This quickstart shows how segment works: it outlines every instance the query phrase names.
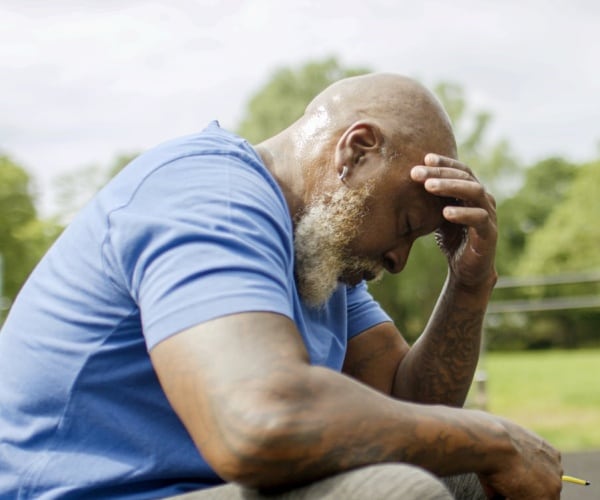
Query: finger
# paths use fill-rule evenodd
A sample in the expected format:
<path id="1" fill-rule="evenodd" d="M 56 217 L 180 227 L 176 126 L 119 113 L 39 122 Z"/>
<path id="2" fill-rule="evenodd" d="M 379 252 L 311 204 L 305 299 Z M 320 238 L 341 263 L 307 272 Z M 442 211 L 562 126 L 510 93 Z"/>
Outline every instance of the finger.
<path id="1" fill-rule="evenodd" d="M 453 178 L 467 180 L 477 180 L 470 172 L 460 169 L 439 166 L 431 167 L 423 166 L 419 165 L 412 168 L 410 173 L 412 180 L 423 182 L 430 178 Z"/>
<path id="2" fill-rule="evenodd" d="M 425 180 L 424 186 L 427 191 L 437 196 L 451 198 L 456 198 L 465 202 L 487 207 L 493 207 L 485 189 L 481 184 L 472 180 L 452 179 L 446 179 L 434 178 Z"/>
<path id="3" fill-rule="evenodd" d="M 469 167 L 463 163 L 456 159 L 432 153 L 428 153 L 425 157 L 424 161 L 426 166 L 437 167 L 447 167 L 467 172 L 473 175 L 473 173 Z"/>
<path id="4" fill-rule="evenodd" d="M 485 209 L 477 207 L 446 206 L 443 210 L 443 216 L 449 222 L 475 228 L 477 232 L 481 237 L 485 238 L 491 233 L 492 229 L 490 214 Z"/>

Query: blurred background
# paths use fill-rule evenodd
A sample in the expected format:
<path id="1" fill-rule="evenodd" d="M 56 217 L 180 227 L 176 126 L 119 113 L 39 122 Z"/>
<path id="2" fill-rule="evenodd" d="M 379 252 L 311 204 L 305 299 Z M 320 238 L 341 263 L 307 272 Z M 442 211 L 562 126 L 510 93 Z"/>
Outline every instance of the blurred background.
<path id="1" fill-rule="evenodd" d="M 79 208 L 136 154 L 166 139 L 200 130 L 212 119 L 256 142 L 283 128 L 301 114 L 306 103 L 328 84 L 344 76 L 373 71 L 399 72 L 418 79 L 437 93 L 453 120 L 463 161 L 469 164 L 497 197 L 500 226 L 497 266 L 501 277 L 487 314 L 484 350 L 469 404 L 510 417 L 532 428 L 565 451 L 600 450 L 600 71 L 600 4 L 594 0 L 398 1 L 171 0 L 167 2 L 136 0 L 66 0 L 60 1 L 0 0 L 0 315 L 4 315 L 31 269 Z M 392 315 L 410 340 L 415 340 L 425 323 L 445 276 L 445 265 L 431 238 L 425 238 L 416 245 L 406 270 L 398 277 L 370 286 L 373 293 Z"/>

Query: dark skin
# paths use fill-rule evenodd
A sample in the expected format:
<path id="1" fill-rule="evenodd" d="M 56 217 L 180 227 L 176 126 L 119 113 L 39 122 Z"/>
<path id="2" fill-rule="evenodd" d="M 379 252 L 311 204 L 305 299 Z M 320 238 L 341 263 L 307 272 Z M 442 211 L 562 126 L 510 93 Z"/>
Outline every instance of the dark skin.
<path id="1" fill-rule="evenodd" d="M 376 184 L 368 219 L 350 248 L 355 255 L 378 258 L 389 272 L 401 272 L 414 239 L 437 229 L 449 264 L 448 278 L 434 311 L 420 339 L 411 348 L 393 324 L 383 322 L 350 340 L 342 373 L 309 364 L 308 355 L 294 322 L 277 314 L 257 312 L 232 315 L 195 326 L 160 343 L 151 351 L 151 359 L 168 398 L 206 460 L 222 478 L 256 488 L 291 487 L 363 465 L 386 462 L 404 462 L 421 466 L 441 476 L 475 471 L 489 490 L 513 499 L 559 498 L 562 472 L 559 453 L 537 436 L 504 419 L 477 411 L 461 409 L 478 359 L 483 317 L 496 276 L 493 264 L 497 232 L 494 201 L 466 166 L 452 158 L 455 154 L 442 117 L 437 128 L 433 119 L 426 137 L 412 136 L 410 146 L 395 144 L 402 154 L 390 161 L 381 148 L 390 142 L 389 124 L 373 110 L 373 118 L 347 121 L 345 114 L 327 106 L 329 94 L 311 106 L 329 113 L 325 129 L 318 136 L 305 133 L 316 114 L 308 112 L 305 119 L 257 148 L 284 191 L 292 219 L 312 197 L 334 188 L 340 182 L 337 176 L 344 165 L 350 166 L 346 183 L 350 189 L 372 179 Z M 375 77 L 366 82 L 370 88 L 378 86 L 378 96 L 398 92 L 398 107 L 408 94 L 404 115 L 436 112 L 426 99 L 422 109 L 415 109 L 414 89 L 403 80 Z M 364 79 L 333 90 L 343 98 L 364 95 Z M 447 199 L 460 200 L 460 206 L 447 205 Z M 334 158 L 323 168 L 319 158 Z"/>
<path id="2" fill-rule="evenodd" d="M 493 249 L 495 245 L 495 210 L 493 198 L 484 191 L 466 166 L 450 158 L 428 154 L 424 165 L 408 169 L 410 186 L 402 199 L 409 200 L 411 209 L 400 217 L 402 228 L 396 242 L 385 255 L 389 262 L 385 265 L 390 272 L 400 272 L 405 264 L 412 244 L 416 238 L 447 224 L 445 237 L 450 240 L 461 229 L 458 224 L 470 227 L 469 243 L 460 254 L 448 244 L 443 246 L 449 254 L 450 273 L 435 310 L 420 340 L 411 349 L 394 328 L 386 334 L 378 330 L 372 337 L 369 331 L 350 342 L 344 372 L 356 375 L 370 365 L 375 371 L 369 378 L 371 386 L 386 387 L 386 392 L 398 398 L 425 403 L 440 403 L 453 406 L 463 406 L 477 362 L 481 338 L 480 333 L 489 295 L 496 277 L 493 267 Z M 427 191 L 441 197 L 453 197 L 461 200 L 468 207 L 448 206 L 442 208 L 424 194 Z M 374 233 L 381 232 L 377 224 L 371 224 L 373 218 L 377 219 L 377 211 L 373 209 L 374 215 L 369 221 Z M 369 242 L 377 244 L 375 233 L 367 237 Z M 393 372 L 383 374 L 382 366 L 390 366 Z M 391 190 L 395 185 L 386 178 L 385 185 Z M 488 273 L 479 273 L 471 268 L 489 269 Z M 384 379 L 376 384 L 373 377 Z M 384 356 L 391 356 L 388 363 Z M 443 213 L 444 218 L 435 216 Z"/>

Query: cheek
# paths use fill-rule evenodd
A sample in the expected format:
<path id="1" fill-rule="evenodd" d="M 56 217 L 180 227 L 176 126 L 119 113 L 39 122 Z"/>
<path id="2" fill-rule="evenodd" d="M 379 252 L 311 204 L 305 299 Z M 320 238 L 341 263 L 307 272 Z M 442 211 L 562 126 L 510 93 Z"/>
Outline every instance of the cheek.
<path id="1" fill-rule="evenodd" d="M 358 232 L 353 244 L 353 248 L 358 254 L 371 257 L 377 257 L 394 246 L 395 242 L 396 229 L 395 218 L 390 218 L 384 219 L 383 217 L 372 216 L 364 218 L 359 227 Z"/>
<path id="2" fill-rule="evenodd" d="M 355 255 L 375 258 L 379 258 L 382 253 L 393 247 L 398 235 L 398 216 L 397 197 L 394 197 L 385 189 L 378 185 L 373 191 L 362 203 L 361 216 L 354 219 L 353 230 L 356 235 L 349 246 L 350 251 Z"/>

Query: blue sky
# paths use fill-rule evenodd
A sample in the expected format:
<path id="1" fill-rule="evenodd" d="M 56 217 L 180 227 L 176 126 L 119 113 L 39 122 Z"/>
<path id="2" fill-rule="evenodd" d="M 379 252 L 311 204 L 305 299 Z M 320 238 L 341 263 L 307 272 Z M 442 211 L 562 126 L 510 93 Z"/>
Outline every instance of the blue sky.
<path id="1" fill-rule="evenodd" d="M 430 86 L 444 79 L 462 84 L 471 105 L 493 113 L 493 136 L 508 139 L 518 157 L 528 163 L 555 153 L 580 161 L 595 158 L 600 137 L 600 2 L 593 0 L 524 0 L 384 1 L 183 0 L 155 1 L 129 0 L 66 0 L 60 1 L 0 0 L 0 150 L 24 165 L 37 178 L 42 209 L 52 211 L 52 180 L 57 175 L 88 164 L 108 165 L 118 153 L 143 150 L 163 140 L 197 130 L 216 117 L 224 127 L 236 128 L 248 98 L 265 83 L 276 68 L 336 55 L 343 64 L 408 74 Z"/>

